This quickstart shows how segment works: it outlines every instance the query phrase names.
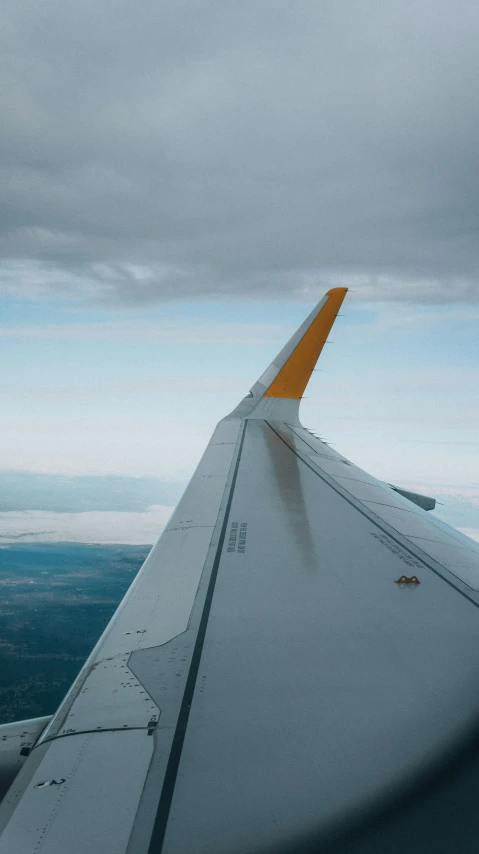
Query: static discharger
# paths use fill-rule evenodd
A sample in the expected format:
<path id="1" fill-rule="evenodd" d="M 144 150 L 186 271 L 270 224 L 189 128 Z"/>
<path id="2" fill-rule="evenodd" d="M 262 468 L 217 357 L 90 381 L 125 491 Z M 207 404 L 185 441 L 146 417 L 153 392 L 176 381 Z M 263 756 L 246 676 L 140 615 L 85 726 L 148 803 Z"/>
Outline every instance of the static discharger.
<path id="1" fill-rule="evenodd" d="M 411 576 L 413 577 L 408 577 L 404 575 L 399 578 L 399 579 L 395 580 L 395 583 L 400 584 L 416 584 L 414 585 L 420 584 L 420 582 L 416 575 Z"/>

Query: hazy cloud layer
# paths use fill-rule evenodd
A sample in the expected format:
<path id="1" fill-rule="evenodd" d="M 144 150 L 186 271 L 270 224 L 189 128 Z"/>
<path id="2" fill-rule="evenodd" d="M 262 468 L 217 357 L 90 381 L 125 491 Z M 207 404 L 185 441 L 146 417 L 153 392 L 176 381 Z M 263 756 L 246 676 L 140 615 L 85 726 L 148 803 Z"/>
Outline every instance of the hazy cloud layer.
<path id="1" fill-rule="evenodd" d="M 154 544 L 169 520 L 173 507 L 154 504 L 142 512 L 125 512 L 109 510 L 84 510 L 80 512 L 55 512 L 40 510 L 0 512 L 0 546 L 15 543 L 52 542 Z M 441 504 L 433 515 L 455 527 L 467 536 L 479 542 L 479 530 L 477 526 L 479 495 L 477 489 L 463 492 L 457 489 L 437 486 L 432 490 L 422 484 L 421 491 L 425 494 L 432 494 L 441 499 Z"/>
<path id="2" fill-rule="evenodd" d="M 93 511 L 135 511 L 135 515 L 147 511 L 150 506 L 157 505 L 175 506 L 184 489 L 184 484 L 153 477 L 90 476 L 76 477 L 47 473 L 0 470 L 0 512 L 8 512 L 28 510 L 75 514 Z"/>
<path id="3" fill-rule="evenodd" d="M 3 544 L 41 542 L 111 543 L 134 544 L 142 545 L 155 543 L 170 518 L 172 511 L 170 506 L 152 506 L 145 512 L 96 511 L 75 513 L 59 513 L 43 511 L 0 512 L 0 549 Z"/>
<path id="4" fill-rule="evenodd" d="M 351 283 L 359 298 L 398 298 L 416 301 L 479 301 L 478 242 L 479 6 L 471 0 L 382 0 L 323 0 L 242 0 L 183 3 L 178 0 L 146 0 L 141 5 L 119 0 L 28 3 L 5 0 L 2 10 L 0 180 L 0 250 L 5 261 L 0 273 L 0 287 L 32 297 L 50 291 L 121 303 L 235 294 L 310 297 L 325 285 Z"/>

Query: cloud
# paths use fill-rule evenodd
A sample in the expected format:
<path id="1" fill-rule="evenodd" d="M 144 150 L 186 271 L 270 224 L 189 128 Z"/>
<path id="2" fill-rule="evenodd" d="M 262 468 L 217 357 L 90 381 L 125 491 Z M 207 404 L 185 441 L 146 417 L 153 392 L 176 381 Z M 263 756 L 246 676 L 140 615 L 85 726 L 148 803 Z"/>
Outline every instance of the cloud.
<path id="1" fill-rule="evenodd" d="M 18 542 L 71 542 L 94 543 L 151 544 L 155 542 L 170 518 L 173 507 L 158 505 L 150 507 L 147 512 L 95 511 L 76 513 L 59 513 L 43 511 L 0 512 L 0 545 Z"/>
<path id="2" fill-rule="evenodd" d="M 142 3 L 45 0 L 40 6 L 6 0 L 2 9 L 3 28 L 0 163 L 0 252 L 5 260 L 0 275 L 3 291 L 37 298 L 47 293 L 126 305 L 181 298 L 254 296 L 311 299 L 327 285 L 350 283 L 359 299 L 397 299 L 412 302 L 479 302 L 477 229 L 479 96 L 477 84 L 477 38 L 479 7 L 470 0 L 414 0 L 355 3 L 275 0 L 207 0 L 195 5 L 169 0 Z"/>
<path id="3" fill-rule="evenodd" d="M 20 542 L 58 542 L 142 544 L 153 544 L 162 532 L 173 511 L 172 506 L 152 505 L 145 512 L 87 511 L 74 513 L 32 510 L 0 512 L 0 546 Z M 453 526 L 472 539 L 479 541 L 479 530 L 477 526 L 479 502 L 479 491 L 463 490 L 421 484 L 419 492 L 449 499 L 443 506 L 438 506 L 434 516 Z M 409 484 L 409 488 L 418 488 L 417 484 Z"/>
<path id="4" fill-rule="evenodd" d="M 433 514 L 447 524 L 455 528 L 468 537 L 479 542 L 479 486 L 477 485 L 470 487 L 434 486 L 429 494 L 433 495 L 439 501 Z"/>
<path id="5" fill-rule="evenodd" d="M 464 327 L 467 323 L 473 323 L 477 326 L 479 319 L 479 306 L 442 306 L 436 310 L 428 306 L 417 306 L 413 308 L 407 305 L 395 305 L 393 311 L 386 305 L 381 306 L 376 305 L 374 315 L 373 330 L 383 332 L 397 332 L 402 335 L 408 332 L 415 336 L 426 330 L 444 326 L 452 328 L 454 324 L 459 324 Z"/>
<path id="6" fill-rule="evenodd" d="M 42 416 L 26 414 L 4 419 L 2 443 L 0 449 L 0 468 L 10 469 L 14 459 L 16 470 L 72 476 L 110 476 L 159 477 L 166 482 L 183 482 L 190 478 L 210 438 L 215 424 L 224 413 L 212 411 L 191 414 L 165 415 L 159 418 L 129 410 L 125 415 L 125 397 L 119 400 L 117 414 L 108 414 L 97 404 L 98 413 L 49 414 Z"/>
<path id="7" fill-rule="evenodd" d="M 89 511 L 126 511 L 145 512 L 154 503 L 173 507 L 182 495 L 185 483 L 164 480 L 156 477 L 84 476 L 70 476 L 48 473 L 21 471 L 0 471 L 0 511 L 5 512 L 29 510 L 53 511 L 57 513 L 79 513 Z"/>
<path id="8" fill-rule="evenodd" d="M 193 322 L 182 321 L 181 323 L 158 319 L 154 321 L 107 321 L 83 323 L 37 324 L 18 326 L 0 326 L 0 338 L 64 340 L 69 341 L 109 341 L 125 343 L 133 342 L 179 344 L 250 345 L 282 342 L 289 331 L 285 325 L 277 324 L 230 322 L 225 321 L 219 322 L 203 319 Z"/>

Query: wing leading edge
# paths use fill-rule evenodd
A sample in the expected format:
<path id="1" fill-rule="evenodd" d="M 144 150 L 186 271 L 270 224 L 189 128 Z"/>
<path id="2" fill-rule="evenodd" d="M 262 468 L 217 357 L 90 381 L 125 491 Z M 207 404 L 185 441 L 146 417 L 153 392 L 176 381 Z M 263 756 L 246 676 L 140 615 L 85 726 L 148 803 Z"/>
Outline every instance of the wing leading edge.
<path id="1" fill-rule="evenodd" d="M 479 604 L 479 546 L 432 519 L 420 505 L 360 469 L 302 427 L 298 417 L 299 401 L 346 292 L 335 288 L 327 294 L 236 409 L 219 424 L 176 511 L 74 685 L 33 750 L 0 808 L 0 854 L 101 852 L 105 854 L 231 854 L 329 849 L 349 828 L 370 827 L 373 817 L 437 771 L 472 732 L 479 714 L 479 681 L 477 677 L 477 608 Z M 416 575 L 420 585 L 397 581 Z M 356 851 L 353 842 L 340 851 Z"/>

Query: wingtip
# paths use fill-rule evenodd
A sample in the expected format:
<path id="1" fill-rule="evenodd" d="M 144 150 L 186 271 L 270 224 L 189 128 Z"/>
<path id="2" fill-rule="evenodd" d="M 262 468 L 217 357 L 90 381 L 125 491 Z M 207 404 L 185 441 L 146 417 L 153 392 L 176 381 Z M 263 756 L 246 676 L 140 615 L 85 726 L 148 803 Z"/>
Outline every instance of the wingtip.
<path id="1" fill-rule="evenodd" d="M 320 302 L 310 324 L 281 368 L 264 393 L 264 397 L 288 398 L 300 400 L 302 397 L 316 363 L 322 351 L 348 289 L 344 288 L 331 288 Z"/>
<path id="2" fill-rule="evenodd" d="M 327 296 L 337 293 L 340 294 L 340 293 L 345 294 L 350 290 L 346 287 L 337 287 L 329 290 L 326 293 Z"/>

